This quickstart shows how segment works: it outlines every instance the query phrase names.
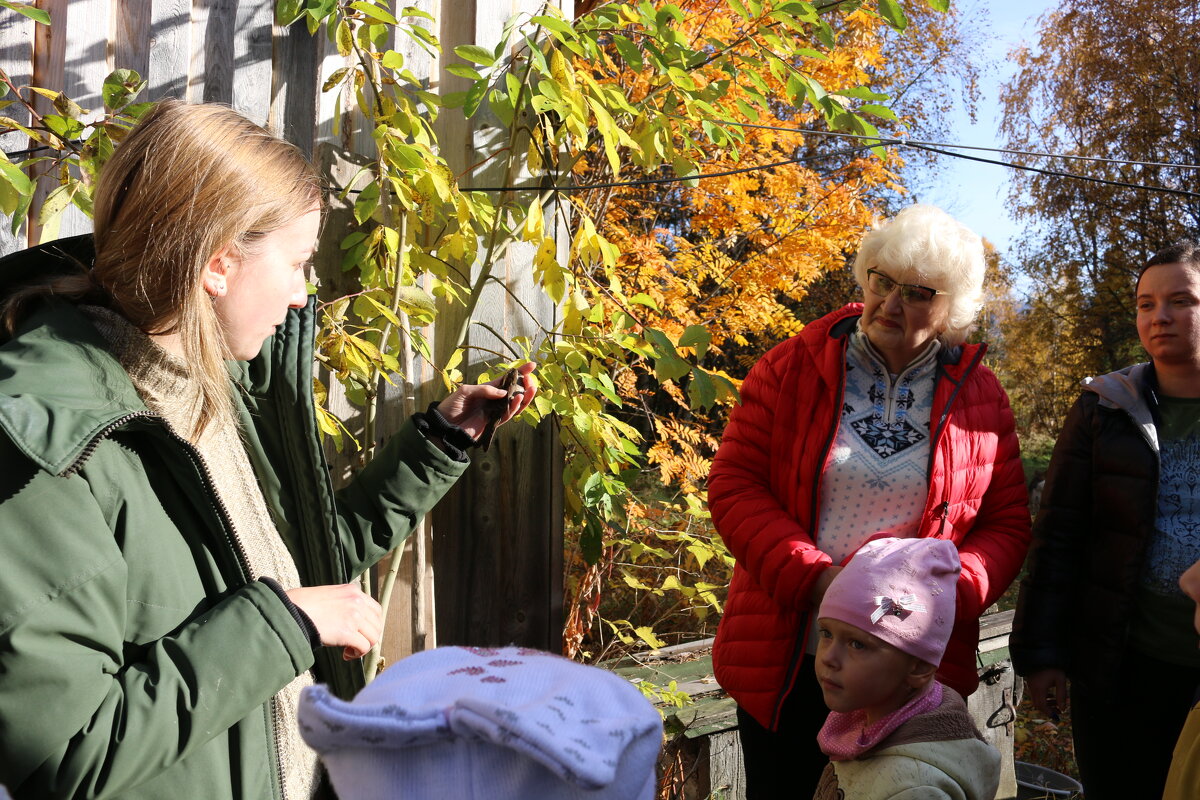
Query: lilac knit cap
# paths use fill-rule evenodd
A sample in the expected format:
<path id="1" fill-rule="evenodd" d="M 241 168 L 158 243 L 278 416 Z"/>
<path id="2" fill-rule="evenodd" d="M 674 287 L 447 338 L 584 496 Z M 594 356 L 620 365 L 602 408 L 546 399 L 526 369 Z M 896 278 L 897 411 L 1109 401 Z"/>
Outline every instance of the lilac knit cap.
<path id="1" fill-rule="evenodd" d="M 828 586 L 817 617 L 837 620 L 866 631 L 900 650 L 936 666 L 940 663 L 954 623 L 957 581 L 961 568 L 957 550 L 949 540 L 922 538 L 880 538 L 863 545 Z"/>
<path id="2" fill-rule="evenodd" d="M 523 648 L 442 647 L 400 659 L 348 702 L 337 699 L 323 686 L 308 687 L 302 693 L 299 710 L 300 734 L 320 755 L 341 800 L 372 800 L 386 797 L 467 800 L 653 800 L 657 787 L 655 767 L 662 739 L 662 720 L 656 708 L 627 680 L 605 669 L 583 665 L 551 653 Z"/>

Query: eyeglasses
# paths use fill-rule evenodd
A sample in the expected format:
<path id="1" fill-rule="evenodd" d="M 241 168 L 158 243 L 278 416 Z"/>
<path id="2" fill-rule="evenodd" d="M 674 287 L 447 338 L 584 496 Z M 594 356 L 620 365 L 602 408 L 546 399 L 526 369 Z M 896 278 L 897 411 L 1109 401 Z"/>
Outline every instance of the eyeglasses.
<path id="1" fill-rule="evenodd" d="M 867 272 L 867 288 L 874 294 L 880 297 L 888 297 L 896 288 L 900 289 L 900 298 L 903 303 L 912 306 L 922 306 L 930 304 L 936 295 L 947 293 L 935 289 L 919 285 L 898 282 L 873 268 L 869 268 Z"/>

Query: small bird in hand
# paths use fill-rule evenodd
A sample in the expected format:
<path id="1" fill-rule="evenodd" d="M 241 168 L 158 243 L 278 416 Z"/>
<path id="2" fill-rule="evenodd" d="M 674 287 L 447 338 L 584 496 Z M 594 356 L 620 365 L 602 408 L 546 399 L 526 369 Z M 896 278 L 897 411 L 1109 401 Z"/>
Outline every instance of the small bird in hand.
<path id="1" fill-rule="evenodd" d="M 488 419 L 485 427 L 478 439 L 478 443 L 484 451 L 488 451 L 498 423 L 506 414 L 514 396 L 525 393 L 523 377 L 516 368 L 508 370 L 502 377 L 499 387 L 507 392 L 505 397 L 487 401 L 483 410 Z"/>

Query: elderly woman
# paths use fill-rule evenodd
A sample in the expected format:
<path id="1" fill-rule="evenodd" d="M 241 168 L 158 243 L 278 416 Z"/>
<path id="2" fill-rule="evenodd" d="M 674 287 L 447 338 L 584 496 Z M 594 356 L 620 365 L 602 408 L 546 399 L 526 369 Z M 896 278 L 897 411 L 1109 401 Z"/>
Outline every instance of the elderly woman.
<path id="1" fill-rule="evenodd" d="M 1197 591 L 1194 572 L 1181 588 L 1181 576 L 1200 556 L 1200 327 L 1200 243 L 1184 241 L 1157 252 L 1141 270 L 1135 290 L 1136 328 L 1150 361 L 1087 380 L 1055 445 L 1036 522 L 1027 576 L 1023 580 L 1010 644 L 1015 667 L 1026 679 L 1031 702 L 1051 717 L 1067 706 L 1067 680 L 1075 754 L 1088 800 L 1162 796 L 1173 749 L 1200 682 L 1200 641 L 1193 623 L 1196 607 L 1184 590 Z M 1190 784 L 1183 796 L 1196 797 L 1197 787 Z"/>
<path id="2" fill-rule="evenodd" d="M 737 702 L 749 799 L 810 795 L 824 765 L 815 737 L 828 713 L 813 675 L 814 613 L 834 576 L 863 543 L 880 536 L 946 538 L 958 546 L 962 567 L 957 589 L 956 622 L 937 678 L 964 696 L 975 690 L 978 617 L 1014 580 L 1029 542 L 1029 517 L 1013 417 L 1005 393 L 982 360 L 986 346 L 963 343 L 980 305 L 985 265 L 981 239 L 935 207 L 913 205 L 864 238 L 853 269 L 865 297 L 810 324 L 799 335 L 770 350 L 750 371 L 714 462 L 709 484 L 709 501 L 715 525 L 737 561 L 713 655 L 717 680 Z"/>

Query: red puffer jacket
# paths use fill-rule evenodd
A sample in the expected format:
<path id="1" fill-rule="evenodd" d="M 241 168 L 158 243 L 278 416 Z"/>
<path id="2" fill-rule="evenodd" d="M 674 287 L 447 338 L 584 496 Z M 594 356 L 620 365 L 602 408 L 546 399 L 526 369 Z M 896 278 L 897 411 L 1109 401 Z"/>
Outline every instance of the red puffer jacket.
<path id="1" fill-rule="evenodd" d="M 796 679 L 811 617 L 810 592 L 819 573 L 832 564 L 830 557 L 815 547 L 821 475 L 841 417 L 847 342 L 863 306 L 853 303 L 807 326 L 802 333 L 773 348 L 752 368 L 742 388 L 742 405 L 732 413 L 709 478 L 709 504 L 715 525 L 737 562 L 712 656 L 717 680 L 742 708 L 766 728 L 777 729 L 781 704 Z M 1019 571 L 1030 540 L 1030 519 L 1013 418 L 1006 395 L 992 372 L 981 364 L 986 345 L 965 345 L 941 351 L 933 403 L 929 492 L 918 536 L 950 539 L 959 549 L 962 570 L 958 586 L 955 626 L 937 677 L 965 697 L 977 688 L 978 617 L 1006 589 Z"/>

